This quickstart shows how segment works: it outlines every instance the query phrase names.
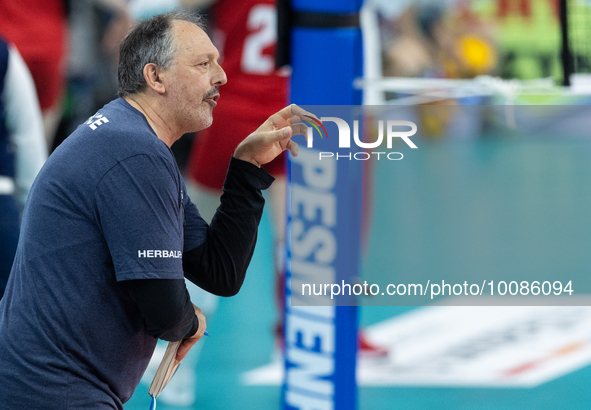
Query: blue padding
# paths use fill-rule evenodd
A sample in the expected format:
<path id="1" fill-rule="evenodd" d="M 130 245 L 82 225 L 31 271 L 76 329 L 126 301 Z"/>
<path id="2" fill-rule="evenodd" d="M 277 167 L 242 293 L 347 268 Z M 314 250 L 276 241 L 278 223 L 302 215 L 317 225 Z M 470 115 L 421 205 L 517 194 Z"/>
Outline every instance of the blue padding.
<path id="1" fill-rule="evenodd" d="M 361 32 L 359 28 L 324 28 L 320 29 L 296 27 L 291 31 L 291 63 L 293 71 L 291 81 L 291 102 L 301 105 L 361 105 L 361 91 L 353 89 L 353 81 L 362 75 L 362 49 Z M 334 370 L 323 378 L 330 381 L 334 389 L 329 407 L 338 410 L 354 410 L 357 406 L 355 372 L 357 337 L 357 311 L 355 307 L 335 307 L 333 323 L 326 325 L 334 328 L 335 351 L 334 356 Z M 352 217 L 360 214 L 359 204 L 350 198 L 359 198 L 360 189 L 353 195 L 354 188 L 347 183 L 346 179 L 337 184 L 334 193 L 337 198 L 338 228 L 344 230 L 337 233 L 338 248 L 348 254 L 339 253 L 335 266 L 337 270 L 337 277 L 356 275 L 359 255 L 359 246 L 350 247 L 356 242 L 347 239 L 359 237 L 358 217 Z M 291 0 L 294 11 L 342 14 L 357 13 L 361 6 L 362 0 Z M 286 369 L 288 373 L 282 392 L 284 410 L 294 409 L 286 398 L 287 390 L 299 387 L 292 382 L 299 379 L 292 367 L 297 367 L 310 377 L 315 374 L 313 370 L 306 368 L 309 364 L 297 362 L 297 349 L 287 349 Z M 311 392 L 291 390 L 295 394 L 299 394 L 299 400 L 308 400 L 305 405 L 312 409 L 315 400 L 322 399 Z M 339 165 L 337 173 L 341 176 L 351 171 Z M 289 307 L 286 311 L 287 329 L 291 320 Z M 288 288 L 286 295 L 288 301 L 292 291 Z M 287 277 L 291 278 L 291 270 L 287 271 Z M 291 178 L 299 178 L 291 172 Z"/>
<path id="2" fill-rule="evenodd" d="M 292 102 L 301 105 L 353 105 L 361 103 L 361 91 L 353 89 L 352 81 L 362 75 L 362 50 L 361 33 L 359 29 L 342 28 L 338 29 L 323 29 L 295 28 L 292 32 L 292 53 L 291 58 L 293 70 L 291 96 Z"/>
<path id="3" fill-rule="evenodd" d="M 335 381 L 337 386 L 337 394 L 335 394 L 335 409 L 347 410 L 357 409 L 356 372 L 356 367 L 355 360 L 357 352 L 357 306 L 340 306 L 336 308 L 336 319 L 335 374 L 337 377 Z"/>
<path id="4" fill-rule="evenodd" d="M 363 2 L 362 0 L 324 0 L 320 1 L 316 0 L 292 0 L 292 7 L 294 11 L 329 13 L 354 13 L 359 11 Z"/>

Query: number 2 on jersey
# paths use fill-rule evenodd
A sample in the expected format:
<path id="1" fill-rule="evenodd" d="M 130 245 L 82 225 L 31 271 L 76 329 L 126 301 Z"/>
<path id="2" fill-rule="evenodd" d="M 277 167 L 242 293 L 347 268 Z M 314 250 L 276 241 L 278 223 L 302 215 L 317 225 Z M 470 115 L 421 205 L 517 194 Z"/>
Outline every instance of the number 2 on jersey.
<path id="1" fill-rule="evenodd" d="M 276 11 L 274 5 L 265 5 L 261 4 L 255 6 L 250 10 L 247 21 L 247 30 L 252 33 L 246 37 L 243 49 L 241 63 L 241 69 L 246 73 L 252 74 L 267 75 L 273 72 L 275 64 L 272 55 L 263 55 L 263 50 L 276 42 Z"/>

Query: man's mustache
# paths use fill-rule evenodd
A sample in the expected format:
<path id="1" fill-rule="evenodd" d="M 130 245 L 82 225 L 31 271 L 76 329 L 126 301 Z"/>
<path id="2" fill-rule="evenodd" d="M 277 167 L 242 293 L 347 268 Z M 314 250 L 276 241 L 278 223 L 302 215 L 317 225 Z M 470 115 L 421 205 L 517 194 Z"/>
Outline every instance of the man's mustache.
<path id="1" fill-rule="evenodd" d="M 219 94 L 219 89 L 216 85 L 214 88 L 204 95 L 204 99 L 206 99 L 213 96 L 217 94 Z"/>

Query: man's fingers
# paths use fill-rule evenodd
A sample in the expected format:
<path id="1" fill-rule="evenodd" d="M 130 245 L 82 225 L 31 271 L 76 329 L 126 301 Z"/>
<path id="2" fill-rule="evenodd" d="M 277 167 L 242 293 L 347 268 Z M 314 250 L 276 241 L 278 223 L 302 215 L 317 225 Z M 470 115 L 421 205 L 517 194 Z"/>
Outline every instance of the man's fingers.
<path id="1" fill-rule="evenodd" d="M 269 117 L 270 118 L 266 121 L 270 121 L 274 128 L 281 128 L 289 124 L 289 122 L 292 116 L 292 105 L 291 105 L 284 108 L 278 112 Z"/>
<path id="2" fill-rule="evenodd" d="M 291 154 L 295 157 L 297 157 L 299 148 L 298 149 L 298 144 L 292 140 L 289 140 L 287 145 L 286 148 L 286 149 L 290 150 Z"/>
<path id="3" fill-rule="evenodd" d="M 305 136 L 307 132 L 307 128 L 308 128 L 305 124 L 300 122 L 291 126 L 292 130 L 292 136 L 296 135 L 300 135 L 300 134 Z"/>
<path id="4" fill-rule="evenodd" d="M 286 107 L 269 117 L 269 120 L 275 129 L 281 128 L 287 125 L 293 125 L 302 121 L 305 120 L 306 116 L 311 117 L 319 121 L 318 117 L 311 113 L 294 104 Z"/>
<path id="5" fill-rule="evenodd" d="M 272 160 L 284 150 L 289 149 L 295 157 L 298 153 L 298 145 L 289 139 L 294 135 L 307 134 L 307 125 L 302 121 L 307 115 L 309 121 L 318 122 L 317 117 L 294 104 L 285 108 L 273 115 L 260 127 L 254 132 L 247 137 L 239 144 L 234 153 L 234 157 L 251 163 L 257 166 L 268 163 Z"/>
<path id="6" fill-rule="evenodd" d="M 292 128 L 288 126 L 280 129 L 269 134 L 268 133 L 266 138 L 270 138 L 273 142 L 280 141 L 291 138 L 292 134 Z"/>
<path id="7" fill-rule="evenodd" d="M 297 116 L 301 118 L 299 119 L 305 118 L 305 116 L 313 117 L 314 118 L 319 121 L 318 117 L 317 116 L 313 114 L 294 104 L 293 103 L 290 107 L 292 116 Z"/>
<path id="8" fill-rule="evenodd" d="M 307 126 L 302 123 L 292 125 L 291 127 L 284 127 L 279 130 L 275 131 L 272 135 L 274 140 L 279 141 L 289 138 L 293 137 L 295 135 L 306 135 Z"/>
<path id="9" fill-rule="evenodd" d="M 274 137 L 279 143 L 283 150 L 290 150 L 293 156 L 298 156 L 298 144 L 290 139 L 294 135 L 293 130 L 294 127 L 286 127 L 274 133 Z M 300 127 L 295 127 L 298 128 Z"/>
<path id="10" fill-rule="evenodd" d="M 176 360 L 179 361 L 179 362 L 183 360 L 191 349 L 199 339 L 200 338 L 192 337 L 184 340 L 179 347 L 178 351 L 177 349 Z"/>

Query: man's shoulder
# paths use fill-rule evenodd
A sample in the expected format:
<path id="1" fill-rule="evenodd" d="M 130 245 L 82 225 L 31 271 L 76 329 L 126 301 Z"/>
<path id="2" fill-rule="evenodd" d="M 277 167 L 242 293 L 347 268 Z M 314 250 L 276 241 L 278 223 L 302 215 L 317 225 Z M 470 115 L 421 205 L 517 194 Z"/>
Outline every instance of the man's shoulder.
<path id="1" fill-rule="evenodd" d="M 140 133 L 152 130 L 143 115 L 132 107 L 122 98 L 117 98 L 104 106 L 100 109 L 79 127 L 79 130 L 87 133 L 104 131 L 113 132 Z"/>
<path id="2" fill-rule="evenodd" d="M 103 150 L 120 158 L 132 155 L 144 153 L 150 155 L 166 155 L 166 150 L 161 145 L 160 141 L 143 115 L 132 107 L 121 97 L 105 105 L 83 123 L 66 139 L 66 143 L 81 152 L 81 147 L 90 154 L 96 150 Z"/>
<path id="3" fill-rule="evenodd" d="M 92 175 L 99 179 L 111 168 L 127 159 L 140 155 L 160 158 L 164 162 L 171 162 L 175 160 L 167 146 L 156 136 L 143 115 L 126 103 L 123 99 L 119 98 L 109 103 L 100 109 L 92 116 L 78 127 L 54 152 L 50 157 L 48 163 L 59 173 Z"/>

